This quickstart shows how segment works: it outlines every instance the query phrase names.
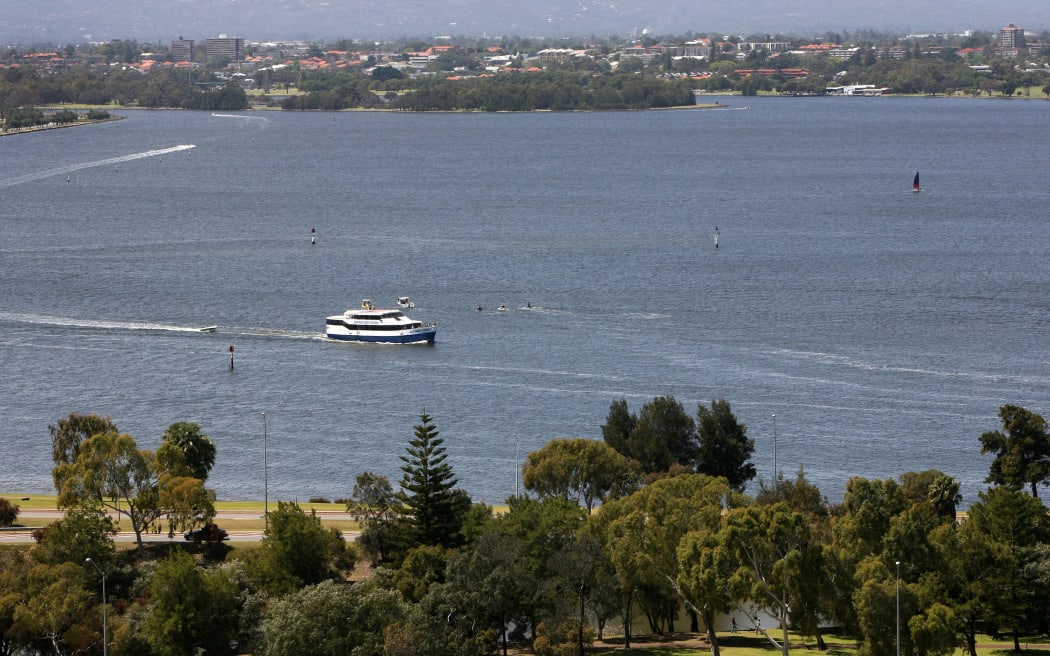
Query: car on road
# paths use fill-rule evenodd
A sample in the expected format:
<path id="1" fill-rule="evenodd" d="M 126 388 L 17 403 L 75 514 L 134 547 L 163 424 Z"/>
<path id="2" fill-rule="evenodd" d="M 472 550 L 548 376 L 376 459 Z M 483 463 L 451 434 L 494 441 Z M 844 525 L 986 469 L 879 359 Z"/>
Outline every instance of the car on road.
<path id="1" fill-rule="evenodd" d="M 212 543 L 220 543 L 229 539 L 228 532 L 213 523 L 210 523 L 198 529 L 188 531 L 184 533 L 184 539 L 199 544 L 203 542 Z"/>

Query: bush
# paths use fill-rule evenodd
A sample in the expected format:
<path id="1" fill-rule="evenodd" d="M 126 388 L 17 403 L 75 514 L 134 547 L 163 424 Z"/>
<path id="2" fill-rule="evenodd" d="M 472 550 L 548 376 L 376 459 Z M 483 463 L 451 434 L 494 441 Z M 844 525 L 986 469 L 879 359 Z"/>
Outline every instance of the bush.
<path id="1" fill-rule="evenodd" d="M 0 497 L 0 526 L 7 527 L 12 526 L 17 519 L 20 512 L 20 506 L 11 503 L 5 498 Z"/>
<path id="2" fill-rule="evenodd" d="M 576 642 L 578 638 L 579 623 L 575 620 L 567 620 L 563 624 L 550 626 L 545 623 L 540 623 L 537 627 L 537 634 L 533 644 L 534 653 L 538 656 L 573 656 L 578 652 L 579 648 Z M 592 626 L 586 625 L 582 627 L 582 638 L 585 648 L 591 645 L 596 638 L 596 633 Z"/>

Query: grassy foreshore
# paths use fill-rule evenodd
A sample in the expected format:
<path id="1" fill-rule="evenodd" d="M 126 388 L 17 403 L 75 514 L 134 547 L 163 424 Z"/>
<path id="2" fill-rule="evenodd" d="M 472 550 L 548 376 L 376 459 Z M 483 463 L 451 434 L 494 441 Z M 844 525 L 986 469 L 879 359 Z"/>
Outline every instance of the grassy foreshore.
<path id="1" fill-rule="evenodd" d="M 0 129 L 0 136 L 8 136 L 27 133 L 81 126 L 121 120 L 126 117 L 120 116 L 110 116 L 106 118 L 94 119 L 81 118 L 75 122 L 67 123 L 50 123 L 43 125 L 34 126 L 10 129 L 4 128 Z M 84 109 L 108 109 L 108 107 L 84 107 Z M 70 107 L 64 107 L 61 109 L 70 109 Z"/>
<path id="2" fill-rule="evenodd" d="M 268 505 L 271 511 L 277 508 L 277 499 L 268 502 L 262 501 L 216 501 L 215 506 L 217 512 L 216 523 L 230 532 L 262 531 L 265 525 L 264 512 Z M 58 512 L 57 496 L 51 495 L 40 495 L 0 492 L 0 498 L 4 498 L 19 507 L 22 514 L 17 523 L 24 526 L 40 526 L 54 520 L 44 517 L 34 517 L 33 511 Z M 296 502 L 306 512 L 316 512 L 322 523 L 344 532 L 357 532 L 361 526 L 347 514 L 345 504 L 329 502 Z"/>

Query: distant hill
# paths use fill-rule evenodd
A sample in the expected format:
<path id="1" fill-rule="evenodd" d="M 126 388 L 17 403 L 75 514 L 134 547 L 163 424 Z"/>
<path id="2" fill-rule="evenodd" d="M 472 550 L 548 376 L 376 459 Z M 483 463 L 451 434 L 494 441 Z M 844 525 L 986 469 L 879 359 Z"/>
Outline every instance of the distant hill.
<path id="1" fill-rule="evenodd" d="M 994 31 L 1010 22 L 1036 32 L 1050 27 L 1044 0 L 895 0 L 670 0 L 90 0 L 40 0 L 8 3 L 0 15 L 0 44 L 57 44 L 124 39 L 165 43 L 180 36 L 199 40 L 224 34 L 252 41 L 290 39 L 322 42 L 339 38 L 367 39 L 412 36 L 428 38 L 438 35 L 550 37 L 620 34 L 647 29 L 651 35 L 719 32 L 744 35 L 782 33 L 804 35 L 870 29 L 909 33 L 956 32 L 971 29 Z"/>

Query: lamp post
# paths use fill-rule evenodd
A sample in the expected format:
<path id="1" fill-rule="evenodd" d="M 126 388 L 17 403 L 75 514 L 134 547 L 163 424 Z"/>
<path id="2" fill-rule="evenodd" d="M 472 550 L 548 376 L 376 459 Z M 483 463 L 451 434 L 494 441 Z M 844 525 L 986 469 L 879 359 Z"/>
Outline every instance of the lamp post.
<path id="1" fill-rule="evenodd" d="M 896 644 L 896 656 L 900 656 L 900 576 L 900 561 L 896 561 Z"/>
<path id="2" fill-rule="evenodd" d="M 776 414 L 772 414 L 773 430 L 773 463 L 774 471 L 772 481 L 774 489 L 778 487 L 778 470 L 777 447 L 776 418 Z"/>
<path id="3" fill-rule="evenodd" d="M 268 473 L 267 450 L 267 423 L 266 412 L 261 412 L 264 423 L 264 530 L 268 530 Z"/>
<path id="4" fill-rule="evenodd" d="M 103 622 L 103 650 L 104 656 L 108 656 L 108 621 L 106 605 L 107 604 L 106 593 L 106 576 L 105 572 L 92 558 L 88 557 L 84 562 L 92 564 L 102 577 L 102 600 Z"/>

